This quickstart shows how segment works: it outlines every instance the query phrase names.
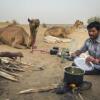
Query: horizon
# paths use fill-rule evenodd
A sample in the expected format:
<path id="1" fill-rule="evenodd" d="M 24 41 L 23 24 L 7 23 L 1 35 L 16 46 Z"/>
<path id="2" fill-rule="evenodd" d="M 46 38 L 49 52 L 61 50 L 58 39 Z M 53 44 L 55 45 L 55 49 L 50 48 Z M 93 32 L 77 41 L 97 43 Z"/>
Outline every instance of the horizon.
<path id="1" fill-rule="evenodd" d="M 88 19 L 92 17 L 99 16 L 100 16 L 100 13 L 97 11 L 100 11 L 100 5 L 99 7 L 100 1 L 100 0 L 90 1 L 92 0 L 77 0 L 77 2 L 74 0 L 0 0 L 0 22 L 3 21 L 8 21 L 15 20 L 20 23 L 23 24 L 27 24 L 27 18 L 36 18 L 40 19 L 41 24 L 42 23 L 51 24 L 73 24 L 76 20 L 80 20 L 84 22 L 86 24 Z"/>

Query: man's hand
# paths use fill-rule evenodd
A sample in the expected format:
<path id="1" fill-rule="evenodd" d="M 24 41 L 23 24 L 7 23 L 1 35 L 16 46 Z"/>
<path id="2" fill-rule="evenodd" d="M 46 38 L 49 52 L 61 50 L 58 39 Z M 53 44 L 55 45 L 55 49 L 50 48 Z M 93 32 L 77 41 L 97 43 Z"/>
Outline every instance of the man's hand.
<path id="1" fill-rule="evenodd" d="M 71 57 L 75 58 L 76 56 L 76 54 L 75 53 L 71 53 Z"/>
<path id="2" fill-rule="evenodd" d="M 94 62 L 95 64 L 99 64 L 100 62 L 100 60 L 99 59 L 95 59 Z"/>
<path id="3" fill-rule="evenodd" d="M 71 57 L 74 57 L 75 59 L 75 57 L 80 55 L 82 53 L 78 50 L 73 53 L 71 53 Z"/>
<path id="4" fill-rule="evenodd" d="M 99 59 L 95 59 L 94 57 L 90 56 L 86 58 L 86 63 L 89 64 L 92 62 L 92 63 L 97 64 L 99 63 Z"/>

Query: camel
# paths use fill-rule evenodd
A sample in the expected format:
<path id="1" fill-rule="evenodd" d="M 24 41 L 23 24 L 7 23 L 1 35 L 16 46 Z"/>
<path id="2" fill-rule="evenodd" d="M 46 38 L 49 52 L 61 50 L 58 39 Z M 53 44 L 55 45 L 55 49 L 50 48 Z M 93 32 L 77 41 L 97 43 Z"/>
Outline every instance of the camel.
<path id="1" fill-rule="evenodd" d="M 3 43 L 19 49 L 31 48 L 30 47 L 32 46 L 32 42 L 34 45 L 37 31 L 38 26 L 39 28 L 40 23 L 39 19 L 30 19 L 28 18 L 29 25 L 30 29 L 30 34 L 29 34 L 24 30 L 25 29 L 21 27 L 21 26 L 13 24 L 11 24 L 6 27 L 0 29 L 0 42 L 2 42 Z"/>
<path id="2" fill-rule="evenodd" d="M 75 25 L 69 26 L 71 27 L 66 28 L 67 33 L 71 34 L 72 33 L 79 29 L 83 28 L 84 27 L 84 23 L 82 21 L 78 20 L 76 20 L 74 24 Z"/>
<path id="3" fill-rule="evenodd" d="M 60 26 L 54 26 L 52 27 L 47 29 L 45 33 L 44 34 L 45 36 L 50 35 L 56 37 L 62 37 L 65 38 L 63 37 L 67 38 L 67 34 L 66 36 L 67 33 L 65 28 Z"/>
<path id="4" fill-rule="evenodd" d="M 82 22 L 78 20 L 77 19 L 74 25 L 67 28 L 66 28 L 59 26 L 54 26 L 50 28 L 49 28 L 45 31 L 44 36 L 50 35 L 53 36 L 58 37 L 67 38 L 69 36 L 67 35 L 72 33 L 77 29 L 83 27 L 83 22 Z"/>
<path id="5" fill-rule="evenodd" d="M 77 28 L 81 28 L 84 27 L 84 23 L 82 21 L 78 20 L 76 20 L 75 24 L 72 26 L 75 27 L 77 30 Z"/>

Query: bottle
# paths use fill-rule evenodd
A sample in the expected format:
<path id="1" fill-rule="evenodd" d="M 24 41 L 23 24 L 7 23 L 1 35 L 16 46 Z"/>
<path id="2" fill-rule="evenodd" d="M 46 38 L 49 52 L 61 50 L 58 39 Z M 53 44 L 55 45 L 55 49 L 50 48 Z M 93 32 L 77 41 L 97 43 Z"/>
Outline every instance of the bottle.
<path id="1" fill-rule="evenodd" d="M 63 63 L 67 60 L 65 59 L 66 53 L 68 53 L 68 49 L 64 48 L 63 48 L 61 52 L 61 63 Z"/>

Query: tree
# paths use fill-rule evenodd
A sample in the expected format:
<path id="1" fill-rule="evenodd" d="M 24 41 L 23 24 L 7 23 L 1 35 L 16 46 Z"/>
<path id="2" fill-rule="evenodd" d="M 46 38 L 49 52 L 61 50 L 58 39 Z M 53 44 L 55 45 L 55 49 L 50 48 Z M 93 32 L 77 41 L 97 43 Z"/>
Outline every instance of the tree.
<path id="1" fill-rule="evenodd" d="M 100 17 L 94 16 L 96 17 L 93 17 L 89 18 L 87 22 L 88 24 L 95 21 L 100 22 Z"/>

